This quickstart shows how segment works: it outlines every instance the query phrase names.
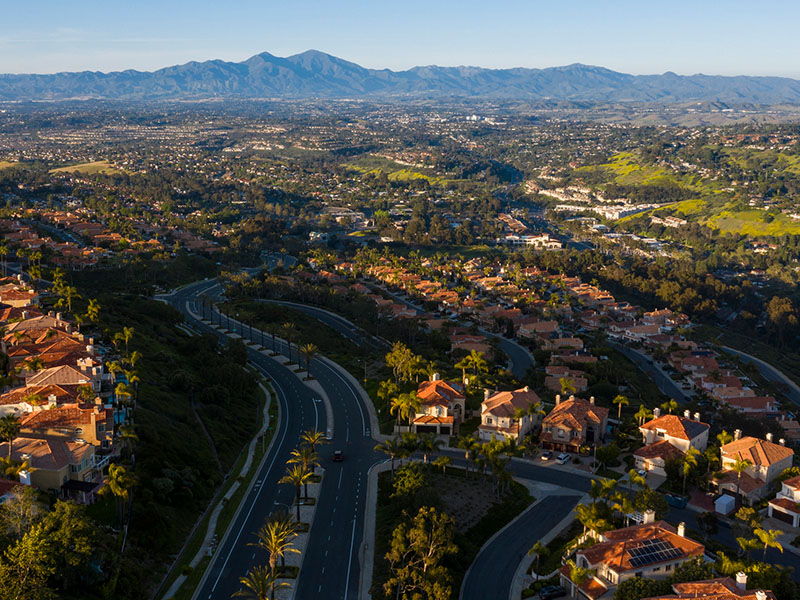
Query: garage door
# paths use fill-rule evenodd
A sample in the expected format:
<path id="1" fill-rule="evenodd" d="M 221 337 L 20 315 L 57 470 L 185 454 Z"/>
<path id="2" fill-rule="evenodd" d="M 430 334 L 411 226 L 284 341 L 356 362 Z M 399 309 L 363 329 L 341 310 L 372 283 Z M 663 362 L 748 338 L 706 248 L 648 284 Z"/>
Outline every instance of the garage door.
<path id="1" fill-rule="evenodd" d="M 772 513 L 773 518 L 775 518 L 781 521 L 785 522 L 789 524 L 793 524 L 793 516 L 789 514 L 773 508 Z"/>

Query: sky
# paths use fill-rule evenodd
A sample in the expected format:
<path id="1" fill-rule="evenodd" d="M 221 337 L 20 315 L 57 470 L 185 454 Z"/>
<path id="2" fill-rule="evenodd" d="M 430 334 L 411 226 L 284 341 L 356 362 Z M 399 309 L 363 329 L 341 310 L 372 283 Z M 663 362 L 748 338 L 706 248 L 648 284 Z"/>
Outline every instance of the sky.
<path id="1" fill-rule="evenodd" d="M 0 26 L 0 73 L 45 73 L 86 70 L 152 70 L 189 61 L 219 59 L 237 62 L 264 51 L 283 57 L 313 48 L 373 68 L 405 69 L 418 65 L 472 65 L 493 68 L 558 66 L 579 62 L 636 74 L 674 72 L 684 75 L 699 73 L 718 75 L 772 75 L 800 78 L 800 37 L 795 33 L 800 20 L 800 2 L 777 0 L 761 3 L 750 0 L 675 0 L 671 2 L 596 0 L 457 0 L 280 0 L 108 0 L 104 2 L 80 0 L 35 0 L 5 8 Z"/>

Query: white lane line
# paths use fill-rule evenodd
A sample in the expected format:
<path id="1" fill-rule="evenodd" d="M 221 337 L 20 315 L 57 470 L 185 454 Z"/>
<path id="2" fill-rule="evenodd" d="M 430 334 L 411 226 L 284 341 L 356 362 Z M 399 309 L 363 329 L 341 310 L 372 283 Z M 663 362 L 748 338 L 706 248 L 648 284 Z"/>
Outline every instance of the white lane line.
<path id="1" fill-rule="evenodd" d="M 340 379 L 351 392 L 354 397 L 357 406 L 361 415 L 362 424 L 362 428 L 365 436 L 367 431 L 366 421 L 363 410 L 361 406 L 361 401 L 360 396 L 350 383 L 335 369 L 326 364 L 324 361 L 321 361 L 328 369 Z"/>
<path id="2" fill-rule="evenodd" d="M 253 510 L 257 503 L 257 500 L 262 491 L 270 486 L 260 486 L 258 490 L 245 518 L 242 522 L 242 524 L 231 547 L 232 550 L 236 545 Z M 270 472 L 279 453 L 277 449 L 281 447 L 285 439 L 288 428 L 288 419 L 280 420 L 286 425 L 278 445 L 268 468 L 264 476 Z M 283 390 L 273 378 L 272 382 L 276 390 L 280 392 L 279 396 L 282 398 L 285 409 L 288 415 L 288 403 Z M 212 594 L 219 582 L 230 558 L 230 552 L 226 558 L 211 590 Z M 267 372 L 259 365 L 255 365 L 258 369 L 265 373 Z"/>
<path id="3" fill-rule="evenodd" d="M 339 471 L 341 472 L 340 473 L 337 488 L 338 489 L 342 488 L 341 487 L 342 477 L 343 473 L 343 469 Z"/>
<path id="4" fill-rule="evenodd" d="M 349 583 L 353 553 L 355 533 L 356 523 L 356 519 L 354 518 L 351 538 L 350 553 L 348 563 L 347 573 L 346 578 L 346 585 L 345 589 L 344 598 L 346 600 L 347 598 L 349 587 Z"/>

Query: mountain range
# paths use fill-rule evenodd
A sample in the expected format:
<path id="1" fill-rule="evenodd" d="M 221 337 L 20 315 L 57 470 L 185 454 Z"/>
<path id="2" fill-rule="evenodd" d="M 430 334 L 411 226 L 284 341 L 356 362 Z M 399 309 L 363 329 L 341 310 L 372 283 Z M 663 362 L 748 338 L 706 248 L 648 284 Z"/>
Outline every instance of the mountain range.
<path id="1" fill-rule="evenodd" d="M 48 74 L 0 74 L 0 101 L 67 100 L 71 99 L 176 100 L 222 98 L 384 98 L 473 98 L 538 100 L 542 99 L 599 102 L 653 102 L 669 104 L 694 101 L 768 105 L 800 103 L 800 81 L 782 77 L 681 75 L 669 72 L 659 75 L 633 75 L 581 64 L 541 69 L 420 66 L 404 71 L 367 69 L 357 64 L 314 50 L 283 58 L 265 52 L 238 63 L 219 60 L 186 63 L 149 72 L 130 70 L 106 73 L 89 71 Z"/>

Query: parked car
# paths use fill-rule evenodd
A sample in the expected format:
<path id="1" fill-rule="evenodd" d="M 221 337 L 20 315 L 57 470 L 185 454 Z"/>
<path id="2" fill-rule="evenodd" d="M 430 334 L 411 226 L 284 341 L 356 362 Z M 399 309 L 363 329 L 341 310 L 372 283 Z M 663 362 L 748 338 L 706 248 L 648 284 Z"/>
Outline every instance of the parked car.
<path id="1" fill-rule="evenodd" d="M 333 454 L 332 460 L 335 462 L 339 462 L 343 461 L 343 452 L 340 450 L 335 450 Z"/>
<path id="2" fill-rule="evenodd" d="M 560 453 L 557 458 L 557 462 L 562 465 L 567 463 L 570 459 L 571 458 L 569 454 L 565 453 Z"/>
<path id="3" fill-rule="evenodd" d="M 637 474 L 642 477 L 646 477 L 647 476 L 647 472 L 643 469 L 639 469 L 638 471 L 637 469 Z"/>
<path id="4" fill-rule="evenodd" d="M 543 451 L 540 456 L 541 460 L 546 461 L 551 459 L 553 453 L 550 451 Z"/>
<path id="5" fill-rule="evenodd" d="M 566 595 L 566 591 L 560 586 L 551 586 L 544 586 L 539 592 L 539 598 L 542 600 L 551 600 L 557 598 L 562 597 Z"/>

